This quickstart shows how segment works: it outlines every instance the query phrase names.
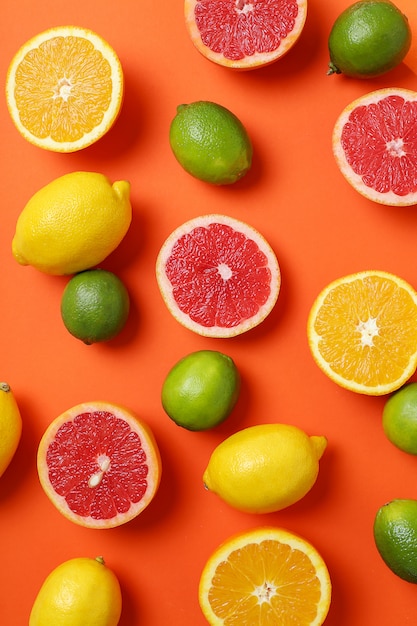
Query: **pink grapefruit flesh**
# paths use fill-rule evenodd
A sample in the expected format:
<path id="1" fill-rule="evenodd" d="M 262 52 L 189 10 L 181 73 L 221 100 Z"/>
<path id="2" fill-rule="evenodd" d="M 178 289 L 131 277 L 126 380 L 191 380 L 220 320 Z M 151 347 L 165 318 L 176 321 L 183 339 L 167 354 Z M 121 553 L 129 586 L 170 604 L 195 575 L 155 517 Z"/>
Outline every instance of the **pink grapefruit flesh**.
<path id="1" fill-rule="evenodd" d="M 187 29 L 192 41 L 201 54 L 211 61 L 224 66 L 237 69 L 252 69 L 272 63 L 289 51 L 299 38 L 305 23 L 307 11 L 307 0 L 185 0 L 185 18 Z"/>
<path id="2" fill-rule="evenodd" d="M 367 198 L 378 203 L 393 206 L 405 206 L 417 204 L 417 92 L 399 88 L 388 88 L 375 91 L 359 98 L 346 107 L 337 120 L 333 134 L 333 149 L 337 164 L 347 181 L 360 193 Z"/>
<path id="3" fill-rule="evenodd" d="M 61 513 L 70 520 L 82 526 L 93 528 L 111 528 L 127 522 L 137 516 L 152 500 L 159 486 L 161 471 L 160 456 L 156 442 L 150 428 L 125 408 L 107 402 L 93 402 L 78 405 L 67 411 L 53 421 L 45 432 L 39 444 L 37 462 L 40 482 L 46 494 Z"/>
<path id="4" fill-rule="evenodd" d="M 279 265 L 273 250 L 261 234 L 250 226 L 236 219 L 222 215 L 205 215 L 191 220 L 176 229 L 164 243 L 157 258 L 156 269 L 158 285 L 165 303 L 172 314 L 183 326 L 203 336 L 226 338 L 241 334 L 260 324 L 272 310 L 278 297 L 281 281 Z"/>

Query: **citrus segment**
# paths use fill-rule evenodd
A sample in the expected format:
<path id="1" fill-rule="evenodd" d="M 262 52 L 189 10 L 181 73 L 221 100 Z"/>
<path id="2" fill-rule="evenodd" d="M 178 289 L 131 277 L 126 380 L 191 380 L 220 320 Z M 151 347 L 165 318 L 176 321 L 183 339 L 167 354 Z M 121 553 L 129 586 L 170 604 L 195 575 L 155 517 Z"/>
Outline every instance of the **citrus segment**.
<path id="1" fill-rule="evenodd" d="M 37 461 L 40 482 L 48 497 L 63 515 L 79 525 L 95 528 L 108 528 L 120 525 L 136 517 L 152 500 L 159 486 L 161 470 L 161 463 L 158 448 L 150 428 L 126 409 L 107 402 L 94 402 L 77 405 L 56 418 L 46 430 L 39 445 Z"/>
<path id="2" fill-rule="evenodd" d="M 215 337 L 230 337 L 246 332 L 263 321 L 275 305 L 280 289 L 280 271 L 275 254 L 264 238 L 252 227 L 236 219 L 220 215 L 207 215 L 192 219 L 179 227 L 167 238 L 158 255 L 156 266 L 157 281 L 165 303 L 175 318 L 187 328 L 201 335 Z"/>
<path id="3" fill-rule="evenodd" d="M 204 566 L 199 585 L 199 598 L 201 609 L 207 620 L 213 626 L 236 626 L 251 625 L 266 626 L 290 624 L 301 626 L 320 626 L 327 616 L 331 600 L 331 583 L 327 566 L 317 551 L 310 543 L 290 532 L 279 528 L 266 527 L 252 530 L 232 537 L 217 548 Z"/>
<path id="4" fill-rule="evenodd" d="M 306 20 L 307 0 L 271 0 L 267 2 L 260 0 L 228 0 L 220 2 L 216 0 L 185 0 L 185 17 L 187 29 L 194 45 L 207 59 L 223 66 L 239 69 L 252 69 L 272 63 L 284 55 L 296 42 L 301 34 Z"/>
<path id="5" fill-rule="evenodd" d="M 347 106 L 337 120 L 333 133 L 333 149 L 337 164 L 348 182 L 361 194 L 372 201 L 392 206 L 413 205 L 417 203 L 417 92 L 399 88 L 377 90 L 359 98 Z"/>
<path id="6" fill-rule="evenodd" d="M 417 364 L 417 295 L 414 289 L 404 280 L 392 274 L 381 271 L 365 271 L 340 278 L 330 284 L 319 294 L 309 314 L 307 331 L 310 349 L 317 364 L 333 381 L 350 390 L 369 395 L 389 394 L 406 382 L 415 371 Z"/>
<path id="7" fill-rule="evenodd" d="M 87 29 L 73 26 L 62 26 L 53 28 L 38 34 L 23 45 L 12 60 L 7 73 L 6 87 L 7 105 L 14 124 L 25 139 L 39 147 L 58 152 L 71 152 L 87 147 L 103 136 L 111 127 L 119 114 L 123 95 L 123 74 L 121 64 L 114 50 L 97 34 Z"/>

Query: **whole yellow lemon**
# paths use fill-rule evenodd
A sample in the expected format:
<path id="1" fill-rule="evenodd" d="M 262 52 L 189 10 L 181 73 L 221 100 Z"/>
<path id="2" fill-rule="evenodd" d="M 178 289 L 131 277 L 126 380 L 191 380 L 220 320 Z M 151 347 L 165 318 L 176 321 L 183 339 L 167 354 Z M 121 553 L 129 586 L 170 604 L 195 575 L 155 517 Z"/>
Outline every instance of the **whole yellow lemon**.
<path id="1" fill-rule="evenodd" d="M 29 620 L 29 626 L 117 626 L 121 614 L 122 600 L 120 586 L 117 578 L 113 571 L 107 568 L 102 557 L 94 559 L 86 557 L 80 557 L 63 562 L 49 574 L 41 587 L 33 605 Z"/>
<path id="2" fill-rule="evenodd" d="M 203 476 L 203 481 L 207 489 L 215 493 L 234 508 L 248 513 L 268 513 L 278 511 L 295 503 L 307 494 L 316 481 L 319 469 L 319 461 L 327 445 L 327 439 L 322 436 L 309 436 L 302 430 L 292 425 L 282 424 L 263 424 L 244 429 L 233 434 L 218 445 L 213 452 Z"/>
<path id="3" fill-rule="evenodd" d="M 25 206 L 18 219 L 12 245 L 13 256 L 21 265 L 30 265 L 48 274 L 61 275 L 72 274 L 92 267 L 102 262 L 120 243 L 128 231 L 131 222 L 132 214 L 130 199 L 130 184 L 126 181 L 117 181 L 112 184 L 104 174 L 90 172 L 73 172 L 57 178 L 36 192 Z"/>
<path id="4" fill-rule="evenodd" d="M 20 412 L 16 401 L 10 386 L 4 382 L 0 382 L 0 476 L 3 474 L 9 465 L 15 453 L 21 438 L 22 428 L 22 421 Z"/>

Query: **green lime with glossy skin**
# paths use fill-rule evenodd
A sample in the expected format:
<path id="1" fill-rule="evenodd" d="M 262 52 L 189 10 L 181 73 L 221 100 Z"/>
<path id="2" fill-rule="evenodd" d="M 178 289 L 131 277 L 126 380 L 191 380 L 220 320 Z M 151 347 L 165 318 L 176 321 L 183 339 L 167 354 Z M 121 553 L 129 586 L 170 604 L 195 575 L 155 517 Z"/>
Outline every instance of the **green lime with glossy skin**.
<path id="1" fill-rule="evenodd" d="M 391 395 L 386 402 L 384 406 L 382 418 L 383 430 L 389 441 L 401 450 L 410 454 L 417 455 L 417 383 L 412 382 L 405 385 Z"/>
<path id="2" fill-rule="evenodd" d="M 411 583 L 417 583 L 417 501 L 412 499 L 394 499 L 381 507 L 377 512 L 374 522 L 373 532 L 377 550 L 386 564 L 397 576 Z"/>
<path id="3" fill-rule="evenodd" d="M 251 142 L 247 132 L 241 121 L 228 109 L 215 103 L 207 101 L 199 101 L 188 104 L 182 104 L 177 107 L 177 113 L 170 125 L 169 137 L 171 148 L 178 162 L 191 175 L 203 181 L 217 185 L 224 185 L 234 183 L 243 177 L 251 167 L 253 150 Z"/>
<path id="4" fill-rule="evenodd" d="M 238 399 L 240 387 L 240 375 L 232 358 L 218 351 L 202 350 L 191 353 L 180 360 L 173 366 L 164 380 L 161 397 L 164 410 L 177 425 L 192 431 L 201 431 L 210 429 L 222 423 L 230 414 Z"/>
<path id="5" fill-rule="evenodd" d="M 85 343 L 90 344 L 110 340 L 120 333 L 127 321 L 130 305 L 130 300 L 128 292 L 122 281 L 113 273 L 105 270 L 95 269 L 81 272 L 72 277 L 65 288 L 61 302 L 61 315 L 65 326 L 71 334 Z"/>
<path id="6" fill-rule="evenodd" d="M 329 36 L 328 43 L 330 59 L 328 74 L 341 73 L 347 76 L 357 78 L 370 78 L 384 74 L 401 63 L 410 48 L 412 34 L 407 18 L 390 0 L 361 0 L 350 6 L 340 14 L 334 23 Z"/>

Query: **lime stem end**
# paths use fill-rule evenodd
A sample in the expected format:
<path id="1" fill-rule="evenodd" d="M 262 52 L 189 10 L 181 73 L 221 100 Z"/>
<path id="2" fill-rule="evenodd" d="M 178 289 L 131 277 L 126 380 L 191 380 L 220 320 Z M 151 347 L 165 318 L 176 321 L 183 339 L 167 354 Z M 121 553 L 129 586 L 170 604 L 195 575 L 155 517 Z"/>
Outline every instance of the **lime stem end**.
<path id="1" fill-rule="evenodd" d="M 328 67 L 327 75 L 337 74 L 341 74 L 341 72 L 337 66 L 331 61 L 330 60 Z"/>

